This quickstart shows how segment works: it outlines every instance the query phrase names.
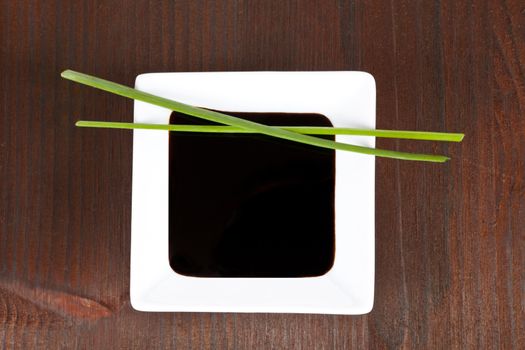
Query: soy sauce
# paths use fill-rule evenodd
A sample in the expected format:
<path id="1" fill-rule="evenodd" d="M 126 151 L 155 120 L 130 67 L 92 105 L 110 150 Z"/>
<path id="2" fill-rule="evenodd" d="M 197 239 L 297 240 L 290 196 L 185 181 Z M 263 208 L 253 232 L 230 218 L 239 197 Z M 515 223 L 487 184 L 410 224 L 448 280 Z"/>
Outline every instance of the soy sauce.
<path id="1" fill-rule="evenodd" d="M 201 277 L 310 277 L 324 275 L 333 265 L 335 240 L 334 235 L 334 200 L 335 152 L 259 134 L 219 134 L 170 132 L 169 147 L 169 247 L 170 265 L 175 272 L 183 275 Z M 226 113 L 269 125 L 285 125 L 332 126 L 327 117 L 317 114 L 255 113 Z M 199 124 L 208 125 L 212 123 L 174 112 L 169 120 L 173 124 Z"/>

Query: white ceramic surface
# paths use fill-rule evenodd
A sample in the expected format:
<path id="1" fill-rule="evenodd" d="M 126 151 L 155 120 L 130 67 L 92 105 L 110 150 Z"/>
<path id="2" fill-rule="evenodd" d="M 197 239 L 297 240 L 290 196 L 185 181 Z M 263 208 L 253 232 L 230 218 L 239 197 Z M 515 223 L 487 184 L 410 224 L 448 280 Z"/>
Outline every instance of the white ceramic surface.
<path id="1" fill-rule="evenodd" d="M 311 313 L 334 314 L 363 314 L 372 310 L 374 291 L 374 198 L 375 157 L 340 151 L 336 151 L 336 179 L 335 208 L 336 253 L 333 268 L 323 276 L 300 278 L 203 278 L 182 276 L 174 272 L 169 265 L 168 248 L 168 131 L 134 130 L 130 299 L 134 309 L 144 311 L 248 312 Z M 375 81 L 367 72 L 224 72 L 202 73 L 155 73 L 138 75 L 135 88 L 189 104 L 219 110 L 246 112 L 314 112 L 323 114 L 337 127 L 375 128 Z M 134 122 L 168 124 L 170 115 L 170 110 L 135 101 Z M 375 138 L 369 137 L 337 136 L 336 141 L 375 147 Z"/>

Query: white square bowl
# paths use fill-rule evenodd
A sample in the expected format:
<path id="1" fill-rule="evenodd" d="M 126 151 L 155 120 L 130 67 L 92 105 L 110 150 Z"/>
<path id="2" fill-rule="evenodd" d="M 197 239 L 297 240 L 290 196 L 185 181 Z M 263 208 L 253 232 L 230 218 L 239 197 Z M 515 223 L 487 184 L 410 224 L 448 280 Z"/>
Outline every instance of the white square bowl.
<path id="1" fill-rule="evenodd" d="M 374 201 L 375 157 L 336 150 L 335 213 L 335 257 L 333 267 L 324 275 L 317 277 L 287 278 L 208 278 L 183 276 L 173 271 L 169 265 L 168 224 L 169 148 L 167 131 L 135 130 L 133 152 L 132 214 L 130 296 L 133 309 L 143 311 L 200 312 L 253 312 L 347 314 L 364 314 L 372 310 L 374 291 Z M 324 115 L 337 127 L 375 128 L 375 80 L 366 72 L 338 71 L 334 72 L 221 72 L 199 73 L 153 73 L 139 75 L 136 80 L 137 89 L 192 105 L 218 110 L 237 112 L 262 112 L 319 113 Z M 171 111 L 160 107 L 135 101 L 134 122 L 168 124 Z M 337 136 L 336 141 L 371 147 L 375 147 L 375 137 Z"/>

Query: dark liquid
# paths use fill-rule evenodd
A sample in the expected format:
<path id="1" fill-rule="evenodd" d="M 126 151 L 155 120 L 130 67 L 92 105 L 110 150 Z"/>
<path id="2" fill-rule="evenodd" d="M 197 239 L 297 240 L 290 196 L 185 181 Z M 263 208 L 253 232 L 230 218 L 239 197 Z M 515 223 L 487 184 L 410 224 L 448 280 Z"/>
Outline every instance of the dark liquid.
<path id="1" fill-rule="evenodd" d="M 335 152 L 262 135 L 248 134 L 217 134 L 170 132 L 169 229 L 169 246 L 170 266 L 179 274 L 202 277 L 306 277 L 323 275 L 332 267 L 334 256 L 334 198 Z M 332 126 L 327 118 L 317 114 L 239 113 L 228 113 L 247 119 L 271 125 L 307 125 Z M 174 112 L 169 120 L 173 124 L 208 124 L 212 123 Z"/>

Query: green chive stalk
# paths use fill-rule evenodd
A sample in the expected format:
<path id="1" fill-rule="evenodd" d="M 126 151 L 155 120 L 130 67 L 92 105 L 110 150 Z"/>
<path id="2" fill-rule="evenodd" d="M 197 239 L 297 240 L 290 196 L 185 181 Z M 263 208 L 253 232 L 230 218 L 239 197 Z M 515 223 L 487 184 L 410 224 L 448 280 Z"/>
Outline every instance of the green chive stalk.
<path id="1" fill-rule="evenodd" d="M 296 126 L 278 126 L 278 128 L 302 134 L 317 135 L 343 135 L 366 136 L 372 136 L 382 138 L 391 138 L 417 140 L 455 142 L 461 142 L 465 135 L 458 133 L 450 133 L 415 131 L 391 130 L 374 130 L 338 127 Z M 231 126 L 215 125 L 193 125 L 171 124 L 159 124 L 137 123 L 95 121 L 78 120 L 75 125 L 79 127 L 122 129 L 137 129 L 160 130 L 182 132 L 221 133 L 256 133 L 255 131 Z"/>
<path id="2" fill-rule="evenodd" d="M 330 149 L 354 152 L 362 154 L 373 155 L 379 157 L 407 160 L 433 162 L 446 162 L 450 158 L 440 155 L 433 155 L 401 152 L 389 150 L 378 149 L 342 143 L 324 139 L 262 124 L 210 110 L 199 108 L 161 97 L 106 80 L 70 70 L 65 70 L 61 75 L 62 77 L 76 82 L 82 84 L 96 88 L 122 96 L 159 106 L 175 111 L 210 121 L 252 131 L 258 133 L 314 146 Z"/>

